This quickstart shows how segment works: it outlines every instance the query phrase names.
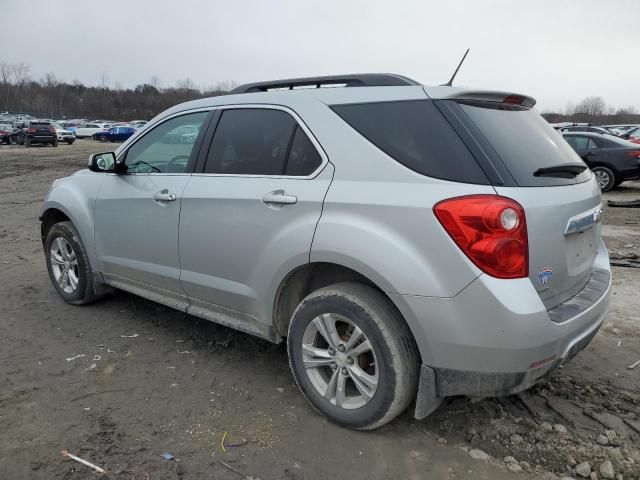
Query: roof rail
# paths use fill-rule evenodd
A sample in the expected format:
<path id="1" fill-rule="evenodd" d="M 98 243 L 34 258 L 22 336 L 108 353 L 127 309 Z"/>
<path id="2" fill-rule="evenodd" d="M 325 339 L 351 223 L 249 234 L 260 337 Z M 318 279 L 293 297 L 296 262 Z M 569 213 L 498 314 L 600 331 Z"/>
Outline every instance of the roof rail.
<path id="1" fill-rule="evenodd" d="M 332 85 L 337 86 L 353 87 L 372 86 L 417 86 L 421 83 L 407 77 L 395 74 L 381 73 L 368 73 L 366 74 L 353 74 L 329 76 L 277 80 L 273 81 L 251 83 L 237 87 L 229 93 L 234 94 L 264 92 L 276 89 L 287 89 L 292 90 L 297 87 L 304 87 L 319 88 Z"/>

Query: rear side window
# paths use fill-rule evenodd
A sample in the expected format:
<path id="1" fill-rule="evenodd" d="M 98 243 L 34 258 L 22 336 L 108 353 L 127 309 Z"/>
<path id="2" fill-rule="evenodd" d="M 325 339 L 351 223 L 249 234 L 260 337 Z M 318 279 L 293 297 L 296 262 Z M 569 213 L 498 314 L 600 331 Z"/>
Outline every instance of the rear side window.
<path id="1" fill-rule="evenodd" d="M 489 184 L 488 179 L 471 153 L 450 125 L 430 100 L 426 100 L 406 101 L 336 105 L 330 108 L 352 127 L 381 150 L 406 167 L 418 173 L 431 177 L 459 182 L 479 184 Z"/>
<path id="2" fill-rule="evenodd" d="M 230 109 L 223 112 L 215 132 L 204 170 L 204 173 L 247 175 L 272 175 L 305 176 L 312 173 L 321 165 L 321 159 L 315 147 L 293 117 L 284 111 L 273 109 Z"/>
<path id="3" fill-rule="evenodd" d="M 305 176 L 310 174 L 318 168 L 322 161 L 318 152 L 304 131 L 298 125 L 294 135 L 285 169 L 285 174 L 289 176 Z"/>
<path id="4" fill-rule="evenodd" d="M 493 105 L 485 105 L 480 104 L 460 104 L 461 108 L 471 121 L 489 142 L 518 185 L 526 187 L 564 185 L 584 182 L 592 177 L 588 170 L 572 178 L 534 176 L 534 172 L 541 168 L 570 163 L 584 164 L 567 142 L 533 109 L 504 107 Z"/>

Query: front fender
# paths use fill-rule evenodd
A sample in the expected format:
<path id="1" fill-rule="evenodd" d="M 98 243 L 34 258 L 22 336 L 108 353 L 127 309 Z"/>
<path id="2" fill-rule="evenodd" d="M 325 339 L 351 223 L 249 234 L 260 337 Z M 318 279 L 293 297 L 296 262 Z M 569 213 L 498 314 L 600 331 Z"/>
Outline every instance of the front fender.
<path id="1" fill-rule="evenodd" d="M 94 223 L 95 201 L 97 194 L 104 178 L 104 174 L 82 171 L 75 175 L 61 179 L 55 181 L 41 206 L 39 218 L 43 220 L 48 211 L 58 210 L 68 217 L 77 230 L 85 248 L 93 270 L 98 272 L 98 266 L 94 238 Z"/>

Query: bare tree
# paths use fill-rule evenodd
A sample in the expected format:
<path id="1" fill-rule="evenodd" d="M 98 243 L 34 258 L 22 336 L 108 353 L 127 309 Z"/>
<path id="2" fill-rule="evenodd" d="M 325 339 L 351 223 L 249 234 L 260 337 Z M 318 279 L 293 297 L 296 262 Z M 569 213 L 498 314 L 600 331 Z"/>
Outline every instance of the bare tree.
<path id="1" fill-rule="evenodd" d="M 160 91 L 161 89 L 161 83 L 159 78 L 157 75 L 153 75 L 150 79 L 149 84 L 153 86 L 157 91 Z"/>
<path id="2" fill-rule="evenodd" d="M 198 90 L 196 85 L 195 82 L 188 77 L 183 80 L 178 81 L 176 84 L 176 88 L 179 90 L 187 91 L 194 90 Z"/>
<path id="3" fill-rule="evenodd" d="M 13 65 L 13 75 L 15 83 L 19 89 L 23 89 L 31 80 L 30 73 L 30 66 L 25 64 L 21 62 Z"/>
<path id="4" fill-rule="evenodd" d="M 8 106 L 10 90 L 10 86 L 13 75 L 13 65 L 6 62 L 0 62 L 0 76 L 2 80 L 3 84 L 4 99 L 5 99 L 4 109 L 7 110 Z"/>
<path id="5" fill-rule="evenodd" d="M 606 106 L 605 102 L 603 98 L 599 96 L 590 96 L 592 97 L 587 97 L 577 104 L 574 113 L 579 114 L 584 114 L 592 116 L 600 116 L 604 114 Z"/>

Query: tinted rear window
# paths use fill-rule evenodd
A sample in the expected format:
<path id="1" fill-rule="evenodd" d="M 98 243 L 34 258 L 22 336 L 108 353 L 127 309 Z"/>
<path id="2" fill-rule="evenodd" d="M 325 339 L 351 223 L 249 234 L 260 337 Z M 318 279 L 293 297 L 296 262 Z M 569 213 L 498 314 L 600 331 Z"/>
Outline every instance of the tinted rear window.
<path id="1" fill-rule="evenodd" d="M 492 108 L 474 104 L 461 104 L 461 108 L 486 138 L 519 186 L 547 186 L 573 184 L 583 182 L 592 177 L 588 170 L 574 178 L 542 177 L 534 177 L 533 173 L 540 168 L 570 163 L 584 164 L 580 158 L 564 139 L 533 109 Z"/>
<path id="2" fill-rule="evenodd" d="M 413 171 L 431 177 L 459 182 L 479 184 L 489 184 L 488 179 L 470 152 L 447 121 L 429 99 L 428 100 L 406 101 L 337 105 L 330 107 L 347 123 L 386 154 Z"/>

